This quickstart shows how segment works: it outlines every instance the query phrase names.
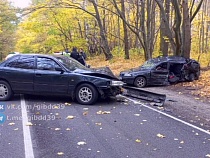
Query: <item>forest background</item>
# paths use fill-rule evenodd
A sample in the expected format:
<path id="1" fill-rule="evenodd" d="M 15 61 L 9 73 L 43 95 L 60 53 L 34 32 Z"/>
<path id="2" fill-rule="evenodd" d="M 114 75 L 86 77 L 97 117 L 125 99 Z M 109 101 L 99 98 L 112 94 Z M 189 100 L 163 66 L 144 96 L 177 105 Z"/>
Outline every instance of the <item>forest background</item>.
<path id="1" fill-rule="evenodd" d="M 57 52 L 71 51 L 73 47 L 83 48 L 88 55 L 88 63 L 93 67 L 110 66 L 116 75 L 121 71 L 139 66 L 146 60 L 158 56 L 175 55 L 193 58 L 197 60 L 201 63 L 202 68 L 210 66 L 210 45 L 209 41 L 210 35 L 210 0 L 32 0 L 28 8 L 16 8 L 7 0 L 0 0 L 0 60 L 3 60 L 9 52 L 34 53 L 50 54 Z M 195 84 L 203 87 L 207 87 L 206 93 L 210 93 L 209 84 L 210 71 L 204 71 L 200 80 Z"/>
<path id="2" fill-rule="evenodd" d="M 83 48 L 88 56 L 87 63 L 94 67 L 109 66 L 117 76 L 120 71 L 140 66 L 144 61 L 157 56 L 176 55 L 194 59 L 200 62 L 203 70 L 200 79 L 192 83 L 188 83 L 180 86 L 187 86 L 196 87 L 198 95 L 210 98 L 210 69 L 210 45 L 209 41 L 210 37 L 210 0 L 31 0 L 31 4 L 26 8 L 18 8 L 13 6 L 9 0 L 0 0 L 0 60 L 2 61 L 10 52 L 33 53 L 51 54 L 57 52 L 71 51 L 73 47 Z"/>

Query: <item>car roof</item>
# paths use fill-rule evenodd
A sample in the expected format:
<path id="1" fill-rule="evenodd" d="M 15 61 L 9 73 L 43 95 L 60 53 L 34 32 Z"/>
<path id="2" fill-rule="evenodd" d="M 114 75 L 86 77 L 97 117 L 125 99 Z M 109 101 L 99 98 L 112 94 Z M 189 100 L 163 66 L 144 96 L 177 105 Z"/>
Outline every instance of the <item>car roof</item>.
<path id="1" fill-rule="evenodd" d="M 186 58 L 178 56 L 162 56 L 155 58 L 149 60 L 155 63 L 168 62 L 184 63 L 186 62 Z"/>

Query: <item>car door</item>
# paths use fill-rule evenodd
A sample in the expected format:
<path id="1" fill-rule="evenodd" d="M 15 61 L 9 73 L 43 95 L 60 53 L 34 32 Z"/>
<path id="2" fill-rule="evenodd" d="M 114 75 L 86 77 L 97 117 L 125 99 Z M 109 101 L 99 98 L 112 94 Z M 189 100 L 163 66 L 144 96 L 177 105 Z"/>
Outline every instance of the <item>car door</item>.
<path id="1" fill-rule="evenodd" d="M 46 57 L 37 57 L 36 64 L 37 65 L 34 76 L 34 88 L 35 92 L 40 92 L 53 93 L 67 93 L 68 89 L 68 85 L 69 81 L 68 73 L 64 71 L 61 71 L 62 69 L 62 67 L 54 60 L 50 58 Z M 58 69 L 59 71 L 57 71 Z"/>
<path id="2" fill-rule="evenodd" d="M 168 74 L 169 76 L 168 63 L 166 62 L 162 62 L 164 63 L 161 63 L 155 66 L 151 71 L 151 83 L 155 85 L 163 85 L 167 83 L 168 83 Z"/>
<path id="3" fill-rule="evenodd" d="M 17 56 L 11 60 L 5 65 L 4 70 L 5 77 L 9 82 L 11 84 L 12 90 L 16 92 L 16 91 L 25 92 L 29 92 L 33 91 L 33 78 L 34 74 L 35 58 L 33 55 L 19 55 L 21 56 Z"/>

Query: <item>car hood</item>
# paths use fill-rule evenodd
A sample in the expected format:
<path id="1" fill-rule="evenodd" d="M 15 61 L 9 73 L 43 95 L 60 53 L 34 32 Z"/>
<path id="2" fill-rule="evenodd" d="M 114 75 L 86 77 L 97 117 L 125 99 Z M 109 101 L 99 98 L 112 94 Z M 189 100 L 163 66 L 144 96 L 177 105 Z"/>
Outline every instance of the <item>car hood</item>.
<path id="1" fill-rule="evenodd" d="M 137 67 L 137 68 L 130 69 L 126 71 L 122 71 L 121 74 L 129 73 L 142 72 L 148 71 L 150 69 L 146 69 L 141 67 Z"/>
<path id="2" fill-rule="evenodd" d="M 109 67 L 101 67 L 100 68 L 96 68 L 80 69 L 73 70 L 75 71 L 73 72 L 83 74 L 91 76 L 106 78 L 109 79 L 118 79 L 113 73 L 110 69 Z"/>

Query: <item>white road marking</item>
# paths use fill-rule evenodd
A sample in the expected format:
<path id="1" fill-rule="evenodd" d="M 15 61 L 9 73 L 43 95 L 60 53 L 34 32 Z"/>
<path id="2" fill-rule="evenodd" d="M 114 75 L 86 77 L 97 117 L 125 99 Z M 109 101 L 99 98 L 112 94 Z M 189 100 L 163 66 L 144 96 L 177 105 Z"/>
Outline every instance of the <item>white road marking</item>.
<path id="1" fill-rule="evenodd" d="M 21 104 L 22 120 L 23 130 L 24 142 L 25 154 L 25 158 L 34 158 L 34 156 L 31 137 L 29 126 L 26 126 L 26 125 L 28 122 L 27 111 L 24 97 L 25 96 L 21 95 Z"/>
<path id="2" fill-rule="evenodd" d="M 123 97 L 135 103 L 135 104 L 139 104 L 149 109 L 159 113 L 172 119 L 182 123 L 193 128 L 205 133 L 209 135 L 210 135 L 210 131 L 209 133 L 208 131 L 194 125 L 182 120 L 168 114 L 153 108 L 146 105 L 140 102 L 124 96 L 121 97 Z"/>

